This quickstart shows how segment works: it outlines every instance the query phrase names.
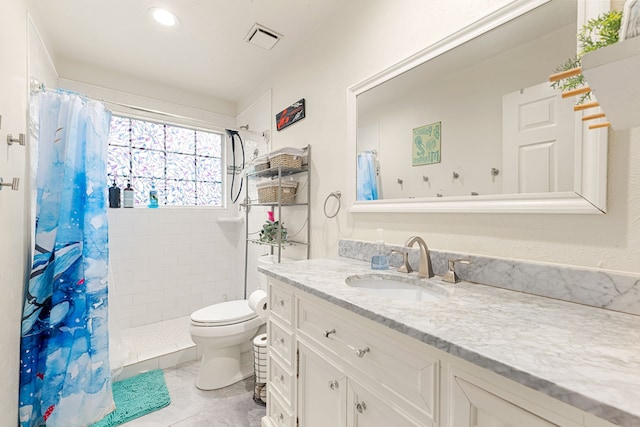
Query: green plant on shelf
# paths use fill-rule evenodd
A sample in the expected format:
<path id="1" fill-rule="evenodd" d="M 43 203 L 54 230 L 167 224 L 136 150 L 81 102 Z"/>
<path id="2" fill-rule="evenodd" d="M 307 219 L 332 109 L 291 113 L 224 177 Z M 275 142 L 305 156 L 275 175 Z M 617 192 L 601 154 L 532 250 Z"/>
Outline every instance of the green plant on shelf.
<path id="1" fill-rule="evenodd" d="M 284 243 L 287 239 L 287 230 L 284 226 L 284 224 L 274 220 L 274 214 L 271 210 L 268 213 L 268 219 L 263 225 L 262 229 L 259 234 L 259 241 L 267 243 L 277 243 L 278 239 L 278 231 L 280 228 L 280 241 Z"/>
<path id="2" fill-rule="evenodd" d="M 580 44 L 580 49 L 574 57 L 570 58 L 563 64 L 555 69 L 555 73 L 558 73 L 580 67 L 582 56 L 587 53 L 617 42 L 619 38 L 619 33 L 622 17 L 622 11 L 611 10 L 594 18 L 589 20 L 582 28 L 577 35 L 577 39 Z M 585 80 L 583 74 L 579 74 L 553 82 L 551 86 L 563 92 L 579 88 L 585 85 Z M 591 99 L 591 92 L 589 91 L 580 96 L 576 104 L 581 104 Z"/>

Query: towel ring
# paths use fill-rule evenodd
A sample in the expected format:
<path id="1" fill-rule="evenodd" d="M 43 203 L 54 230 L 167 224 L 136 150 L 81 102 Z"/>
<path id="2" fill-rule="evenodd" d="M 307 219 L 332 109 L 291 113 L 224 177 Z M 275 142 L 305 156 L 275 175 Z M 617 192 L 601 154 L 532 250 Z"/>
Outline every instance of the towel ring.
<path id="1" fill-rule="evenodd" d="M 338 214 L 340 210 L 341 192 L 339 191 L 334 191 L 336 192 L 331 192 L 326 198 L 324 202 L 324 213 L 327 218 L 334 218 Z M 337 209 L 333 215 L 329 215 L 327 212 L 327 203 L 331 197 L 336 199 L 338 201 L 338 205 Z"/>

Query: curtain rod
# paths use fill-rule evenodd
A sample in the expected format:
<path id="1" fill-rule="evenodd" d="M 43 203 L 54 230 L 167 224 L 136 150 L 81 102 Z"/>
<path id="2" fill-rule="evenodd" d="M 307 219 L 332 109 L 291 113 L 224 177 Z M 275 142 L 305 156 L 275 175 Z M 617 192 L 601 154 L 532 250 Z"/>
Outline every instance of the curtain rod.
<path id="1" fill-rule="evenodd" d="M 162 111 L 114 101 L 107 100 L 103 98 L 99 100 L 93 98 L 87 97 L 88 98 L 103 102 L 109 104 L 116 105 L 138 111 L 159 115 L 202 123 L 211 126 L 211 123 L 201 120 L 182 115 Z M 31 93 L 36 92 L 46 92 L 48 90 L 42 82 L 31 76 L 30 83 L 30 87 Z M 269 137 L 269 131 L 267 130 L 260 132 L 252 131 L 248 129 L 248 125 L 239 126 L 239 129 L 231 129 L 229 130 L 241 131 L 263 137 L 268 141 Z"/>

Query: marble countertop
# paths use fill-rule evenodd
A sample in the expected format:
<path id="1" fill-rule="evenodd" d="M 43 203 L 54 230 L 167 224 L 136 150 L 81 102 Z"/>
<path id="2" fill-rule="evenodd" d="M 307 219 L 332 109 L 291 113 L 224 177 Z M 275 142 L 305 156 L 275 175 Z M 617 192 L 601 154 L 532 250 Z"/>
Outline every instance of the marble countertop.
<path id="1" fill-rule="evenodd" d="M 348 276 L 381 273 L 408 276 L 391 270 L 373 271 L 367 263 L 346 258 L 334 259 L 313 259 L 258 267 L 259 271 L 441 350 L 466 360 L 620 426 L 640 426 L 640 316 L 631 315 L 483 285 L 465 282 L 454 284 L 439 282 L 450 294 L 448 298 L 434 302 L 419 302 L 391 300 L 371 295 L 360 289 L 347 286 L 344 281 Z"/>

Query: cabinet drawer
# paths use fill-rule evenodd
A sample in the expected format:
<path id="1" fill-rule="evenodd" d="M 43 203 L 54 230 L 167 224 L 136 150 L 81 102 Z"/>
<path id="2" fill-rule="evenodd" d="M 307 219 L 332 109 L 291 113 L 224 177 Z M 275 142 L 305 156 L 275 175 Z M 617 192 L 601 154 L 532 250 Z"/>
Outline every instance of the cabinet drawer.
<path id="1" fill-rule="evenodd" d="M 390 426 L 417 427 L 432 426 L 431 422 L 420 419 L 414 419 L 395 405 L 381 397 L 354 381 L 350 381 L 349 386 L 350 392 L 348 396 L 349 400 L 348 404 L 351 409 L 348 425 L 359 426 L 374 426 L 386 427 Z"/>
<path id="2" fill-rule="evenodd" d="M 268 346 L 269 351 L 277 354 L 280 358 L 284 360 L 290 369 L 294 366 L 294 337 L 286 328 L 280 325 L 274 319 L 269 319 L 267 328 Z"/>
<path id="3" fill-rule="evenodd" d="M 302 298 L 298 300 L 298 327 L 299 335 L 307 336 L 333 355 L 357 370 L 347 374 L 375 384 L 376 389 L 382 389 L 398 398 L 398 402 L 417 418 L 435 419 L 439 364 L 438 359 L 415 346 L 409 345 L 406 340 L 395 339 L 393 330 L 388 334 L 375 329 L 367 324 L 368 320 L 321 302 Z"/>
<path id="4" fill-rule="evenodd" d="M 269 300 L 270 314 L 277 317 L 284 324 L 288 326 L 292 326 L 293 316 L 293 305 L 294 298 L 292 293 L 270 283 L 269 288 Z"/>
<path id="5" fill-rule="evenodd" d="M 295 376 L 287 369 L 274 357 L 270 357 L 268 360 L 268 366 L 269 378 L 268 387 L 277 392 L 282 398 L 284 404 L 290 408 L 292 408 L 293 402 L 293 395 Z"/>
<path id="6" fill-rule="evenodd" d="M 280 400 L 278 399 L 276 394 L 269 390 L 267 396 L 267 413 L 273 425 L 280 427 L 291 427 L 295 426 L 294 417 L 292 414 Z"/>

